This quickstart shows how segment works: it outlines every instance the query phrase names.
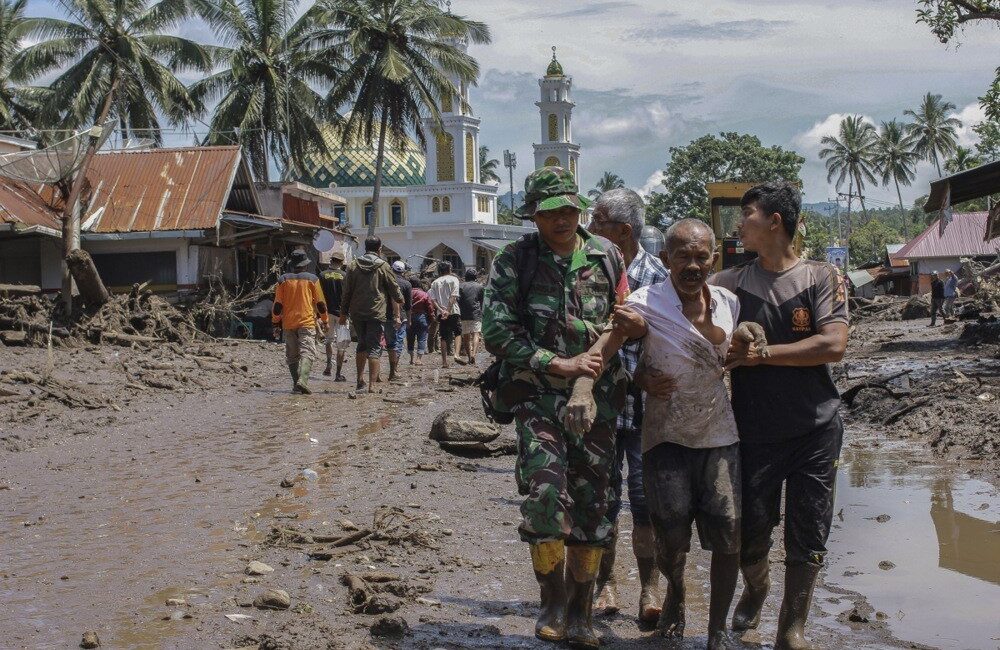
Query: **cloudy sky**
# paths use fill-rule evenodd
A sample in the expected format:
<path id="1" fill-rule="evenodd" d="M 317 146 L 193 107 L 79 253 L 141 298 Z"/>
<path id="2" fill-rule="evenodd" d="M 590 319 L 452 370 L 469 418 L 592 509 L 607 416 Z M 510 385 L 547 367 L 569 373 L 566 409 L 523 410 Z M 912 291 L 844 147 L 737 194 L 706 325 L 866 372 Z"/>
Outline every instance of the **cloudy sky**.
<path id="1" fill-rule="evenodd" d="M 1000 61 L 1000 30 L 978 25 L 966 29 L 960 47 L 941 45 L 924 25 L 914 24 L 916 0 L 522 0 L 453 0 L 453 11 L 490 24 L 494 42 L 470 50 L 480 63 L 483 76 L 471 96 L 474 111 L 482 118 L 481 140 L 498 159 L 505 148 L 516 152 L 520 163 L 514 178 L 519 189 L 533 159 L 531 144 L 540 140 L 537 81 L 548 65 L 553 45 L 566 72 L 574 81 L 574 137 L 582 145 L 581 166 L 583 189 L 591 188 L 604 170 L 620 174 L 631 187 L 647 191 L 656 187 L 671 146 L 682 145 L 703 134 L 731 130 L 756 134 L 764 143 L 793 148 L 808 160 L 802 171 L 807 202 L 818 202 L 835 195 L 817 155 L 821 137 L 834 133 L 841 116 L 858 112 L 874 122 L 902 117 L 903 110 L 916 107 L 926 91 L 943 94 L 967 125 L 961 135 L 964 145 L 975 143 L 968 127 L 983 118 L 975 100 L 988 86 Z M 933 171 L 925 162 L 913 187 L 903 189 L 907 203 L 925 192 Z M 213 40 L 208 26 L 192 20 L 179 32 L 204 43 Z M 63 14 L 57 0 L 34 0 L 30 13 Z M 873 188 L 868 194 L 873 201 L 896 201 L 894 189 Z"/>

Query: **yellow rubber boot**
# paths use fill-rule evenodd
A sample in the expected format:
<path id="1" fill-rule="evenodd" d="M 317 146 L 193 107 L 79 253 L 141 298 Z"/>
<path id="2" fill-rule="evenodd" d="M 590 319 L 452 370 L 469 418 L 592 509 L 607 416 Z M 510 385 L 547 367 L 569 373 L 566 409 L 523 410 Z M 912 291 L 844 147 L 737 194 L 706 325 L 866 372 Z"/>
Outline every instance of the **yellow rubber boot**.
<path id="1" fill-rule="evenodd" d="M 535 637 L 545 641 L 560 642 L 566 638 L 566 606 L 565 563 L 566 549 L 563 540 L 554 540 L 531 545 L 530 550 L 534 572 L 540 587 L 540 612 L 535 628 Z"/>
<path id="2" fill-rule="evenodd" d="M 566 636 L 571 648 L 594 649 L 599 648 L 600 640 L 592 627 L 592 609 L 595 584 L 603 553 L 603 548 L 594 546 L 574 545 L 567 548 L 567 573 L 566 580 L 568 587 Z"/>

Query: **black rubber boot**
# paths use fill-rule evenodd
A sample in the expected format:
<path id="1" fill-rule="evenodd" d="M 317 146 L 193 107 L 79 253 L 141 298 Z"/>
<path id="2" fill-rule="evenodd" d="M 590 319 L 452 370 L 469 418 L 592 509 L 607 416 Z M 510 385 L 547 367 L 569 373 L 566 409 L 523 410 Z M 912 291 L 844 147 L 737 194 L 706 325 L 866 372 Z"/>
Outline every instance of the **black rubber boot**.
<path id="1" fill-rule="evenodd" d="M 592 611 L 594 588 L 604 549 L 600 547 L 575 545 L 567 548 L 566 574 L 567 592 L 567 618 L 566 637 L 571 648 L 585 649 L 589 650 L 599 648 L 600 639 L 592 628 Z"/>
<path id="2" fill-rule="evenodd" d="M 784 596 L 779 616 L 777 637 L 774 646 L 775 650 L 810 650 L 814 648 L 805 638 L 804 631 L 810 608 L 814 587 L 821 566 L 807 563 L 786 566 Z"/>
<path id="3" fill-rule="evenodd" d="M 531 555 L 534 572 L 540 588 L 540 610 L 535 629 L 535 636 L 543 641 L 560 642 L 566 638 L 566 598 L 565 575 L 565 546 L 562 540 L 531 544 Z"/>
<path id="4" fill-rule="evenodd" d="M 641 626 L 654 626 L 658 621 L 661 612 L 662 598 L 659 588 L 659 571 L 656 565 L 655 556 L 655 540 L 652 526 L 633 526 L 633 550 L 636 560 L 640 583 L 640 594 L 638 619 Z"/>
<path id="5" fill-rule="evenodd" d="M 744 589 L 734 611 L 732 622 L 733 631 L 742 631 L 755 628 L 759 625 L 761 612 L 770 587 L 769 570 L 769 561 L 766 556 L 754 564 L 741 566 L 744 583 Z"/>

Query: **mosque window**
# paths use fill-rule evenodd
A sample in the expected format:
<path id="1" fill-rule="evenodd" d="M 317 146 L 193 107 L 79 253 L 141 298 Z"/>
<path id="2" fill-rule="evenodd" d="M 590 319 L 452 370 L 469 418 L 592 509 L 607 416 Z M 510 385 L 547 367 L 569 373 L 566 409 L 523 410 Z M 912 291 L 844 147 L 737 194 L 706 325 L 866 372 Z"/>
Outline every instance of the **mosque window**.
<path id="1" fill-rule="evenodd" d="M 549 167 L 550 166 L 560 166 L 561 164 L 559 158 L 555 156 L 549 156 L 545 161 L 543 166 Z"/>
<path id="2" fill-rule="evenodd" d="M 446 196 L 442 198 L 442 212 L 451 212 L 451 206 L 450 197 Z"/>
<path id="3" fill-rule="evenodd" d="M 364 203 L 363 210 L 363 226 L 370 226 L 373 215 L 373 205 L 371 201 Z"/>
<path id="4" fill-rule="evenodd" d="M 449 93 L 441 97 L 441 103 L 440 110 L 443 112 L 453 112 L 453 100 L 452 95 L 453 94 Z"/>
<path id="5" fill-rule="evenodd" d="M 438 135 L 437 138 L 436 155 L 437 159 L 437 179 L 439 182 L 455 180 L 455 160 L 454 137 L 450 134 L 445 132 Z"/>
<path id="6" fill-rule="evenodd" d="M 439 197 L 432 197 L 432 212 L 437 213 L 441 211 L 441 202 Z"/>
<path id="7" fill-rule="evenodd" d="M 465 152 L 466 182 L 475 182 L 475 157 L 476 155 L 474 139 L 471 133 L 465 133 Z"/>
<path id="8" fill-rule="evenodd" d="M 335 219 L 338 224 L 344 224 L 347 222 L 346 211 L 346 205 L 338 204 L 334 205 L 333 212 Z"/>
<path id="9" fill-rule="evenodd" d="M 570 161 L 570 171 L 574 178 L 576 177 L 576 163 L 575 159 L 571 158 Z"/>
<path id="10" fill-rule="evenodd" d="M 390 209 L 391 213 L 391 222 L 393 226 L 400 226 L 404 225 L 404 212 L 403 207 L 400 201 L 396 200 L 391 203 Z"/>
<path id="11" fill-rule="evenodd" d="M 554 114 L 548 114 L 548 141 L 554 142 L 558 140 L 558 117 Z"/>
<path id="12" fill-rule="evenodd" d="M 563 137 L 564 141 L 569 142 L 571 141 L 570 135 L 569 124 L 569 117 L 567 114 L 563 119 Z"/>

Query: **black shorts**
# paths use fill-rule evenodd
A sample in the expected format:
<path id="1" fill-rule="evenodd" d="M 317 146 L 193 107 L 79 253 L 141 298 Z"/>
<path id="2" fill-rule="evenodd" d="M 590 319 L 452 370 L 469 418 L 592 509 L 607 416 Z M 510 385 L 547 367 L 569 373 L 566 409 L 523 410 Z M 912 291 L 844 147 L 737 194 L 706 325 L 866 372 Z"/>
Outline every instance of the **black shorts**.
<path id="1" fill-rule="evenodd" d="M 668 442 L 657 445 L 643 454 L 643 472 L 646 500 L 650 518 L 658 539 L 671 550 L 686 552 L 690 551 L 691 524 L 696 521 L 702 548 L 727 554 L 734 554 L 740 552 L 741 511 L 740 478 L 741 472 L 738 444 L 712 448 L 691 448 Z"/>
<path id="2" fill-rule="evenodd" d="M 450 343 L 455 337 L 461 335 L 461 318 L 460 314 L 452 314 L 447 319 L 443 319 L 440 321 L 439 332 L 439 337 Z"/>
<path id="3" fill-rule="evenodd" d="M 386 331 L 387 325 L 386 321 L 382 320 L 357 320 L 353 321 L 357 336 L 357 353 L 366 353 L 369 357 L 376 358 L 380 357 L 382 352 L 382 342 Z"/>
<path id="4" fill-rule="evenodd" d="M 781 486 L 785 483 L 785 526 L 784 535 L 786 564 L 823 564 L 834 510 L 835 484 L 843 433 L 843 426 L 839 415 L 825 425 L 805 435 L 778 443 L 740 443 L 743 509 L 741 564 L 752 564 L 767 556 L 772 544 L 772 530 L 781 520 Z"/>

